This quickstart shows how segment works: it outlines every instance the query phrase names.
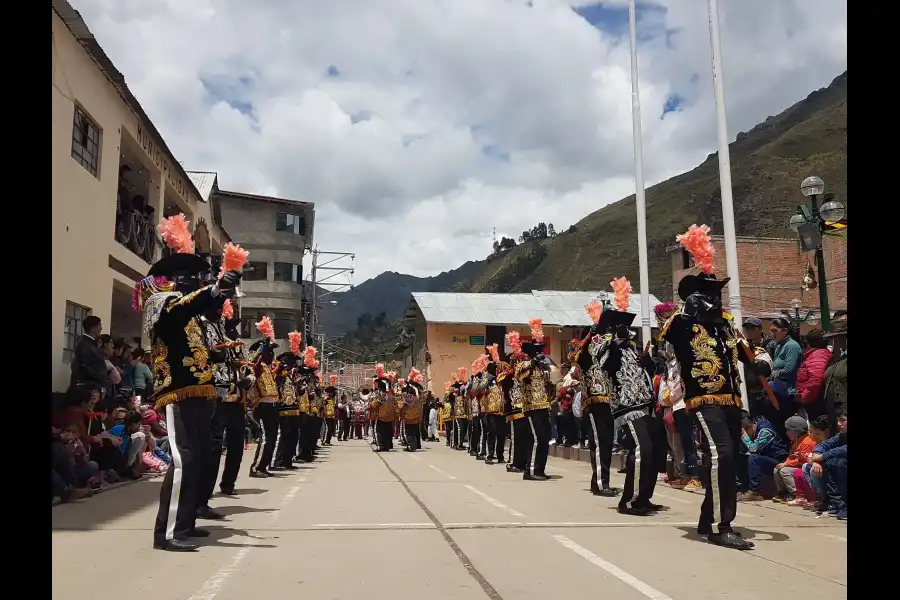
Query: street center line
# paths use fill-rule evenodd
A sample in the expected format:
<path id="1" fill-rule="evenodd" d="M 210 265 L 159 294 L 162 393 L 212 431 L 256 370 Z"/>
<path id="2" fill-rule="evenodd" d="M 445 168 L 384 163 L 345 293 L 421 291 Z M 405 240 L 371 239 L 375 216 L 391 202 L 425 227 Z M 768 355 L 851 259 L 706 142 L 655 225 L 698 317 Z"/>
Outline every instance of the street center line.
<path id="1" fill-rule="evenodd" d="M 232 560 L 217 571 L 191 596 L 188 600 L 213 600 L 226 582 L 244 560 L 256 542 L 251 538 L 245 547 L 241 548 L 234 556 Z M 269 521 L 273 525 L 277 520 L 281 511 L 294 499 L 301 486 L 298 484 L 289 489 L 283 498 L 278 509 L 271 515 Z M 302 482 L 306 481 L 305 476 L 296 480 Z"/>
<path id="2" fill-rule="evenodd" d="M 842 542 L 846 542 L 848 541 L 846 537 L 839 536 L 830 534 L 826 534 L 818 533 L 820 534 L 816 534 L 823 537 L 837 540 Z"/>
<path id="3" fill-rule="evenodd" d="M 432 464 L 429 464 L 429 467 L 441 474 L 442 474 L 450 479 L 454 480 L 458 479 L 456 477 L 452 475 Z"/>
<path id="4" fill-rule="evenodd" d="M 672 600 L 670 597 L 626 572 L 614 565 L 604 560 L 595 554 L 566 537 L 561 535 L 553 535 L 552 537 L 558 542 L 618 579 L 652 600 Z"/>
<path id="5" fill-rule="evenodd" d="M 432 529 L 436 527 L 431 523 L 426 523 L 421 523 L 339 523 L 331 524 L 327 523 L 321 524 L 313 524 L 311 527 L 329 529 L 389 529 L 412 528 L 428 528 Z"/>
<path id="6" fill-rule="evenodd" d="M 412 453 L 409 453 L 409 457 L 417 461 L 420 461 L 421 459 L 419 457 Z"/>
<path id="7" fill-rule="evenodd" d="M 665 494 L 661 493 L 657 491 L 654 491 L 654 496 L 657 496 L 685 504 L 694 504 L 688 500 Z"/>
<path id="8" fill-rule="evenodd" d="M 464 485 L 467 488 L 490 504 L 516 517 L 524 517 L 525 515 L 507 506 L 499 501 L 470 485 Z"/>

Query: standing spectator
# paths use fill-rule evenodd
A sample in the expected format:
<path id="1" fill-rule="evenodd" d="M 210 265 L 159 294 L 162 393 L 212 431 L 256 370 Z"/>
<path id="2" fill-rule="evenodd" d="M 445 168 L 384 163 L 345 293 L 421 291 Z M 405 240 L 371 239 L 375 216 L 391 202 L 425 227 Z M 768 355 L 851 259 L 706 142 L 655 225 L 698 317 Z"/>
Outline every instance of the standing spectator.
<path id="1" fill-rule="evenodd" d="M 772 338 L 764 333 L 764 328 L 763 323 L 758 317 L 747 317 L 743 323 L 743 334 L 758 358 L 760 353 L 764 353 L 768 355 L 770 359 L 774 356 L 776 345 L 776 341 Z"/>
<path id="2" fill-rule="evenodd" d="M 147 354 L 142 348 L 135 348 L 131 355 L 133 390 L 133 395 L 139 397 L 143 401 L 148 400 L 148 393 L 151 389 L 153 376 L 151 370 L 144 360 Z"/>
<path id="3" fill-rule="evenodd" d="M 113 340 L 110 335 L 104 334 L 99 337 L 100 348 L 105 360 L 105 365 L 107 372 L 108 385 L 104 397 L 114 403 L 117 399 L 117 392 L 122 380 L 122 371 L 113 364 L 112 359 L 115 353 Z"/>
<path id="4" fill-rule="evenodd" d="M 743 418 L 742 426 L 743 430 L 742 441 L 749 451 L 748 460 L 748 475 L 750 491 L 739 495 L 739 501 L 758 501 L 762 499 L 763 477 L 772 476 L 776 466 L 788 457 L 788 446 L 776 432 L 769 421 L 763 416 L 759 416 L 754 422 L 747 417 Z"/>
<path id="5" fill-rule="evenodd" d="M 791 335 L 791 327 L 786 318 L 777 318 L 772 321 L 770 330 L 776 342 L 775 353 L 772 357 L 773 361 L 771 379 L 785 382 L 793 395 L 795 391 L 797 374 L 802 360 L 802 352 L 799 344 Z"/>
<path id="6" fill-rule="evenodd" d="M 106 359 L 99 345 L 99 339 L 102 333 L 102 324 L 100 318 L 91 314 L 82 321 L 83 334 L 76 344 L 74 350 L 71 365 L 71 371 L 70 389 L 81 383 L 93 383 L 102 390 L 106 389 L 109 383 Z"/>
<path id="7" fill-rule="evenodd" d="M 824 411 L 829 420 L 833 432 L 838 430 L 838 422 L 837 415 L 846 414 L 847 406 L 847 353 L 845 352 L 835 361 L 827 368 L 824 377 Z"/>
<path id="8" fill-rule="evenodd" d="M 833 354 L 827 347 L 824 330 L 814 329 L 807 334 L 806 340 L 809 347 L 803 354 L 803 360 L 797 372 L 796 385 L 796 397 L 801 409 L 805 410 L 807 418 L 810 422 L 824 412 L 824 394 L 825 372 Z"/>
<path id="9" fill-rule="evenodd" d="M 428 441 L 438 441 L 438 412 L 436 403 L 432 395 L 432 399 L 429 403 L 428 428 Z"/>
<path id="10" fill-rule="evenodd" d="M 803 418 L 798 416 L 792 416 L 785 422 L 785 428 L 791 444 L 790 453 L 785 461 L 776 465 L 774 473 L 774 480 L 777 493 L 773 500 L 785 502 L 791 502 L 797 495 L 794 472 L 802 467 L 807 461 L 808 456 L 812 453 L 816 443 L 809 434 L 807 421 Z"/>

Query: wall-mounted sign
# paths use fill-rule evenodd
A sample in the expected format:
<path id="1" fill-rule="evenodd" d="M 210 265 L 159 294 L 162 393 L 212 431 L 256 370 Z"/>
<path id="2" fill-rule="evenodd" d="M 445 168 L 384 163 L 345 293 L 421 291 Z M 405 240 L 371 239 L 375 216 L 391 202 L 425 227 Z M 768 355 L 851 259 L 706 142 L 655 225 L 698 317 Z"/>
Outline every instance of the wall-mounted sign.
<path id="1" fill-rule="evenodd" d="M 451 344 L 469 345 L 470 336 L 458 336 L 456 335 L 451 337 Z"/>
<path id="2" fill-rule="evenodd" d="M 469 336 L 469 344 L 473 346 L 485 346 L 485 336 L 480 335 L 478 336 Z"/>

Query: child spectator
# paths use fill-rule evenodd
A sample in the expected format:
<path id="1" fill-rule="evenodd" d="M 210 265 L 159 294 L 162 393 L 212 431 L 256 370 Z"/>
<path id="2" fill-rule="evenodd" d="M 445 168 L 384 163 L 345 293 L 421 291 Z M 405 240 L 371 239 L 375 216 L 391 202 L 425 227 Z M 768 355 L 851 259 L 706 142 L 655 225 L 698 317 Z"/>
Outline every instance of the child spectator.
<path id="1" fill-rule="evenodd" d="M 808 454 L 800 467 L 794 471 L 793 475 L 795 482 L 796 496 L 795 500 L 788 503 L 810 510 L 815 510 L 818 504 L 817 495 L 810 482 L 811 474 L 811 465 L 808 461 Z M 817 445 L 827 440 L 831 435 L 831 426 L 827 416 L 821 415 L 809 424 L 809 438 Z"/>
<path id="2" fill-rule="evenodd" d="M 84 437 L 84 426 L 78 422 L 73 422 L 67 427 L 68 437 L 66 447 L 72 462 L 72 471 L 78 487 L 89 486 L 93 491 L 100 488 L 99 466 L 96 462 L 89 460 L 88 453 L 82 441 Z"/>
<path id="3" fill-rule="evenodd" d="M 776 490 L 776 495 L 772 501 L 789 502 L 794 500 L 797 494 L 794 474 L 806 462 L 808 457 L 812 452 L 816 443 L 809 435 L 807 421 L 800 416 L 793 416 L 785 421 L 785 428 L 791 444 L 790 453 L 785 461 L 775 466 L 774 479 Z"/>
<path id="4" fill-rule="evenodd" d="M 750 491 L 740 495 L 738 499 L 742 501 L 758 501 L 762 499 L 763 477 L 772 475 L 776 465 L 785 460 L 788 454 L 788 449 L 787 445 L 776 432 L 770 422 L 763 416 L 759 416 L 755 421 L 745 418 L 742 422 L 743 433 L 742 440 L 749 452 L 748 459 L 748 474 Z"/>
<path id="5" fill-rule="evenodd" d="M 817 511 L 822 512 L 826 510 L 832 515 L 843 521 L 847 518 L 847 414 L 845 412 L 838 417 L 839 434 L 817 445 L 807 460 L 810 465 L 811 483 L 821 501 Z"/>
<path id="6" fill-rule="evenodd" d="M 147 448 L 147 433 L 142 428 L 141 415 L 135 411 L 130 411 L 125 415 L 123 423 L 116 425 L 109 429 L 109 434 L 122 440 L 117 450 L 125 456 L 125 464 L 135 477 L 139 478 L 145 467 L 141 459 L 143 453 Z"/>

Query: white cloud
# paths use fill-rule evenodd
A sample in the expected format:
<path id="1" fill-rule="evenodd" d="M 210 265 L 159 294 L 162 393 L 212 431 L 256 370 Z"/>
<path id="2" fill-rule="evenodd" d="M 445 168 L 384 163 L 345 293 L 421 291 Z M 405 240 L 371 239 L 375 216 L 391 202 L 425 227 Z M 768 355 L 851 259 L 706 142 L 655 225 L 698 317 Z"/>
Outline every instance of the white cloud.
<path id="1" fill-rule="evenodd" d="M 490 251 L 491 229 L 514 236 L 538 221 L 553 222 L 560 231 L 598 207 L 634 192 L 628 30 L 622 31 L 624 0 L 603 2 L 604 13 L 588 12 L 595 3 L 583 0 L 72 0 L 179 159 L 190 169 L 217 170 L 221 187 L 250 193 L 273 193 L 317 203 L 316 241 L 323 250 L 357 252 L 357 283 L 386 269 L 425 276 L 483 257 Z M 846 67 L 847 3 L 840 0 L 721 0 L 723 59 L 731 137 L 826 85 Z M 716 146 L 706 2 L 670 0 L 639 9 L 641 100 L 643 108 L 644 158 L 648 186 L 699 164 Z M 580 6 L 585 14 L 603 14 L 606 23 L 597 29 L 571 9 Z M 659 119 L 671 93 L 684 99 L 679 110 Z"/>

